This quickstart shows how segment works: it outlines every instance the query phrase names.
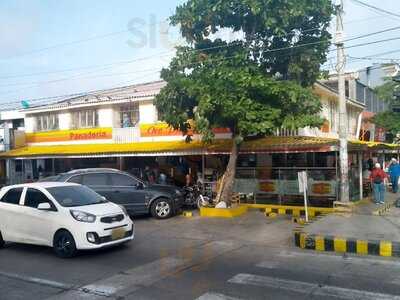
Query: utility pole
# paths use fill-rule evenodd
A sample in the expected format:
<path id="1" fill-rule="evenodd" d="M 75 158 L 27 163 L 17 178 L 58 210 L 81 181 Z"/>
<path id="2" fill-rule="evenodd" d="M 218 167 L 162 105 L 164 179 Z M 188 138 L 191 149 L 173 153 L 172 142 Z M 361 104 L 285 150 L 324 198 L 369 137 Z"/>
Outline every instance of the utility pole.
<path id="1" fill-rule="evenodd" d="M 340 169 L 340 202 L 349 202 L 348 159 L 348 143 L 347 139 L 348 135 L 347 105 L 345 89 L 345 67 L 344 38 L 343 15 L 344 13 L 343 0 L 336 0 L 335 4 L 336 10 L 336 25 L 335 44 L 337 47 L 337 63 L 336 68 L 338 76 L 339 107 L 339 135 L 340 145 L 339 149 Z"/>

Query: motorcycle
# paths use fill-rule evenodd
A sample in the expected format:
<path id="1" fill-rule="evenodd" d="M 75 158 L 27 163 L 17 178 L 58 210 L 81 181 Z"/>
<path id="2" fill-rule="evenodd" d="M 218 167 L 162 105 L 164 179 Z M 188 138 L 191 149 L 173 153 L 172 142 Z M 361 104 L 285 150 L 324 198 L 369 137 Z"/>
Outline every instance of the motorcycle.
<path id="1" fill-rule="evenodd" d="M 186 206 L 200 209 L 200 207 L 208 206 L 211 204 L 212 200 L 207 196 L 202 194 L 202 188 L 200 184 L 195 184 L 191 186 L 184 187 L 184 191 L 185 195 L 184 200 L 185 198 L 184 203 Z"/>

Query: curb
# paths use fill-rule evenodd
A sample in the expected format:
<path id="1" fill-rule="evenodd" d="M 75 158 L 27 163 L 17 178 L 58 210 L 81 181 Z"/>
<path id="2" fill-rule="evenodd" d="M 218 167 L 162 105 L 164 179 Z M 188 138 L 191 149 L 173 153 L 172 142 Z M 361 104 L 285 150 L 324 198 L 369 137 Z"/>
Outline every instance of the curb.
<path id="1" fill-rule="evenodd" d="M 268 214 L 286 215 L 290 215 L 294 217 L 298 217 L 305 216 L 305 211 L 304 207 L 299 207 L 291 206 L 293 207 L 283 206 L 274 206 L 272 207 L 268 207 L 262 208 L 260 209 L 265 209 L 265 215 L 268 216 L 270 215 Z M 334 209 L 332 208 L 323 208 L 309 207 L 308 210 L 308 214 L 310 218 L 312 218 L 330 213 L 334 213 Z"/>
<path id="2" fill-rule="evenodd" d="M 337 236 L 327 236 L 308 234 L 301 231 L 295 231 L 294 234 L 295 245 L 302 249 L 314 250 L 322 252 L 351 253 L 361 255 L 371 255 L 387 257 L 400 257 L 400 242 L 372 240 L 360 240 L 352 238 L 345 238 Z"/>

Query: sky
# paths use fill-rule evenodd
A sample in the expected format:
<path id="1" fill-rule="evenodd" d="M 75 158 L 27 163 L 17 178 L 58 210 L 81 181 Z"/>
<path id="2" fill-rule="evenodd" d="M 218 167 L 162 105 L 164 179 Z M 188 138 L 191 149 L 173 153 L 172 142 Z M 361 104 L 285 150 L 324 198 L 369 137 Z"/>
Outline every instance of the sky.
<path id="1" fill-rule="evenodd" d="M 37 99 L 115 87 L 155 80 L 159 79 L 159 71 L 168 64 L 174 53 L 174 46 L 184 43 L 179 35 L 178 29 L 169 27 L 166 20 L 174 12 L 177 5 L 182 4 L 186 0 L 149 0 L 145 1 L 119 0 L 114 1 L 98 0 L 0 0 L 0 111 L 25 101 L 38 103 L 49 101 L 48 99 Z M 398 26 L 400 18 L 390 16 L 357 5 L 351 0 L 345 0 L 345 37 L 349 38 Z M 353 57 L 364 57 L 399 49 L 399 52 L 379 56 L 373 60 L 348 59 L 346 70 L 355 70 L 379 62 L 387 62 L 389 58 L 400 59 L 400 40 L 347 49 L 346 54 Z M 362 0 L 372 5 L 400 14 L 400 0 Z M 347 46 L 400 36 L 400 29 L 349 42 Z M 322 68 L 334 70 L 336 52 L 330 52 L 328 61 Z"/>

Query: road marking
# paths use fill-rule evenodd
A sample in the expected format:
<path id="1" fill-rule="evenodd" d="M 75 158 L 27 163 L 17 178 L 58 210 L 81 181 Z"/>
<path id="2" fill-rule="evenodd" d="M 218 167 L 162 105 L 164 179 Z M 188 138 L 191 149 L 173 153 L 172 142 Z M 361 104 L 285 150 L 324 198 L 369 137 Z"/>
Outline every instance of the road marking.
<path id="1" fill-rule="evenodd" d="M 230 296 L 227 296 L 223 294 L 217 293 L 207 292 L 209 293 L 204 294 L 195 300 L 240 300 L 239 298 L 235 298 Z"/>
<path id="2" fill-rule="evenodd" d="M 180 256 L 172 257 L 166 257 L 152 262 L 120 273 L 74 290 L 68 291 L 50 299 L 64 300 L 79 299 L 80 294 L 91 298 L 88 299 L 102 299 L 105 297 L 123 297 L 144 287 L 150 286 L 168 276 L 176 274 L 187 269 L 204 265 L 212 259 L 225 253 L 239 248 L 242 246 L 232 241 L 215 241 L 191 248 Z"/>
<path id="3" fill-rule="evenodd" d="M 280 262 L 274 261 L 264 261 L 262 262 L 257 264 L 256 266 L 262 268 L 270 269 L 274 269 L 278 268 L 281 264 Z M 283 261 L 282 264 L 284 264 Z"/>
<path id="4" fill-rule="evenodd" d="M 400 261 L 392 259 L 382 258 L 381 259 L 377 258 L 377 259 L 366 257 L 361 257 L 346 255 L 347 256 L 331 254 L 323 253 L 310 252 L 304 251 L 305 252 L 289 251 L 284 251 L 279 252 L 277 256 L 285 258 L 308 257 L 312 258 L 319 257 L 328 258 L 334 260 L 340 260 L 345 262 L 360 263 L 366 263 L 378 265 L 396 266 L 400 266 Z"/>
<path id="5" fill-rule="evenodd" d="M 13 273 L 4 272 L 0 271 L 0 276 L 6 277 L 12 279 L 20 280 L 25 282 L 37 284 L 50 287 L 64 290 L 68 290 L 73 288 L 73 285 L 63 283 L 49 280 L 35 277 L 25 276 Z"/>
<path id="6" fill-rule="evenodd" d="M 358 290 L 318 284 L 291 280 L 280 279 L 275 277 L 263 276 L 242 273 L 235 276 L 227 281 L 230 283 L 249 285 L 279 289 L 291 291 L 309 295 L 310 296 L 333 297 L 352 300 L 358 299 L 361 300 L 374 300 L 378 299 L 383 300 L 400 300 L 400 296 L 394 295 L 370 292 Z"/>

